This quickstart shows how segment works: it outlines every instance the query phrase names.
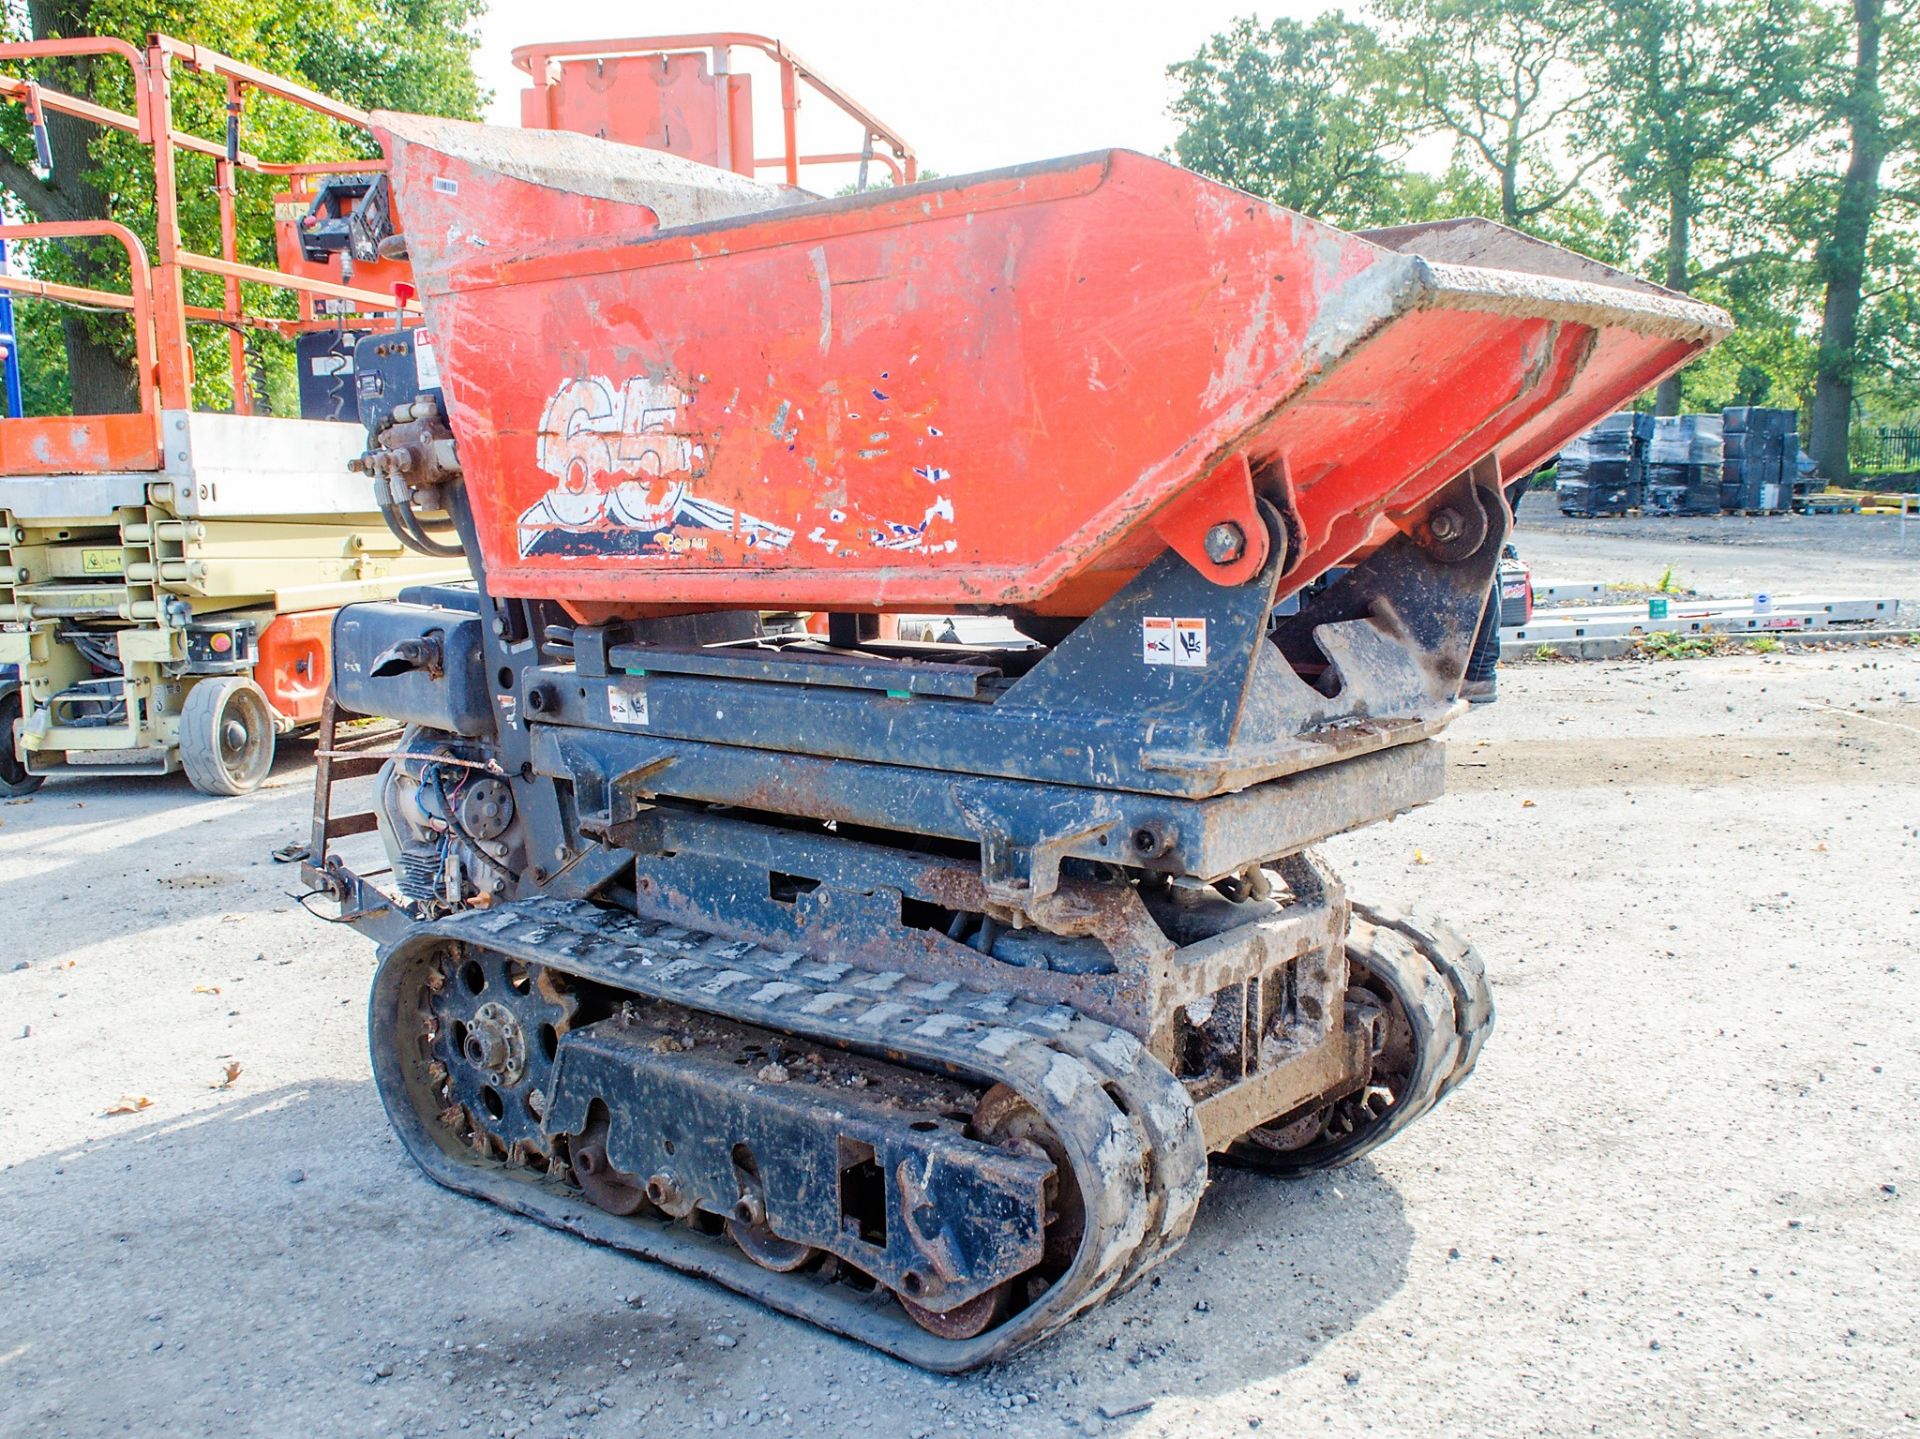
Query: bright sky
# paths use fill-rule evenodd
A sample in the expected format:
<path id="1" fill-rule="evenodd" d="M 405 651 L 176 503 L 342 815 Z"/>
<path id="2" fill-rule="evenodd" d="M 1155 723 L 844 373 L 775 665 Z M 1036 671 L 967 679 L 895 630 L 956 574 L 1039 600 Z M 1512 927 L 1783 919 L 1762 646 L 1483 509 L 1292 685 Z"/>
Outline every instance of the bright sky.
<path id="1" fill-rule="evenodd" d="M 657 5 L 581 0 L 560 7 L 537 0 L 492 0 L 477 60 L 481 81 L 495 92 L 494 120 L 515 125 L 524 77 L 507 58 L 514 47 L 540 41 L 728 30 L 753 32 L 781 40 L 915 145 L 924 165 L 949 175 L 1116 145 L 1157 154 L 1172 142 L 1176 128 L 1165 112 L 1172 93 L 1165 66 L 1189 57 L 1240 13 L 1309 17 L 1331 7 L 1327 0 L 1164 0 L 1160 2 L 1067 0 L 927 0 L 900 6 L 857 5 L 811 0 L 684 0 Z M 778 116 L 778 83 L 755 72 L 755 106 L 760 154 L 772 153 Z M 858 132 L 806 128 L 825 119 L 822 105 L 801 109 L 803 149 L 857 149 Z"/>

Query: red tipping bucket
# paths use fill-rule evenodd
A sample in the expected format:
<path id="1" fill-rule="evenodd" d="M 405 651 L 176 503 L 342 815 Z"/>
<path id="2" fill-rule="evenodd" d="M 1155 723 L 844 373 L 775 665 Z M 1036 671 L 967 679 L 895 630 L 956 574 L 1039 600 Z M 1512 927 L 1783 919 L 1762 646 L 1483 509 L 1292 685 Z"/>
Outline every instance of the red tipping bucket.
<path id="1" fill-rule="evenodd" d="M 1170 543 L 1189 556 L 1215 521 L 1251 521 L 1255 492 L 1292 514 L 1295 543 L 1285 587 L 1296 588 L 1362 547 L 1383 517 L 1405 524 L 1449 480 L 1490 455 L 1517 475 L 1726 333 L 1726 315 L 1495 226 L 1382 233 L 1383 241 L 1476 252 L 1476 265 L 1401 253 L 1140 155 L 1115 150 L 824 202 L 797 203 L 794 194 L 669 156 L 578 137 L 381 114 L 376 131 L 388 153 L 494 591 L 637 611 L 673 607 L 831 610 L 1000 606 L 1085 614 Z"/>

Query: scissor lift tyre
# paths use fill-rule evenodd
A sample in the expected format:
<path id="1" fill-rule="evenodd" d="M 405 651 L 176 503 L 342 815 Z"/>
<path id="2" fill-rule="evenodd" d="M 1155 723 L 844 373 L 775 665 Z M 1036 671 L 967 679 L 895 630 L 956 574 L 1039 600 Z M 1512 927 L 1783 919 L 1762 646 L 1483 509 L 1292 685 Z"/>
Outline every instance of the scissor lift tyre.
<path id="1" fill-rule="evenodd" d="M 191 784 L 205 794 L 236 797 L 256 789 L 270 771 L 276 747 L 272 712 L 263 689 L 249 678 L 235 676 L 204 680 L 190 690 L 180 717 L 178 739 L 182 763 Z"/>
<path id="2" fill-rule="evenodd" d="M 0 687 L 0 797 L 9 798 L 23 797 L 39 789 L 44 782 L 44 776 L 29 773 L 17 749 L 18 726 L 23 714 L 22 694 L 16 685 Z"/>

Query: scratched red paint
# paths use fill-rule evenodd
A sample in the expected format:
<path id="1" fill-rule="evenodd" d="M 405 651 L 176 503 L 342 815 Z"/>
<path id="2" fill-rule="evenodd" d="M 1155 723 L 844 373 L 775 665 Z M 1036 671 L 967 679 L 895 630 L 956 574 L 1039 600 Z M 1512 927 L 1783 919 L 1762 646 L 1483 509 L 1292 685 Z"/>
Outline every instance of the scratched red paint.
<path id="1" fill-rule="evenodd" d="M 1085 614 L 1166 546 L 1153 519 L 1237 451 L 1269 495 L 1289 480 L 1300 538 L 1287 583 L 1301 584 L 1366 544 L 1385 514 L 1404 519 L 1463 469 L 1491 454 L 1516 474 L 1718 337 L 1708 306 L 1685 323 L 1463 288 L 1426 265 L 1160 162 L 1120 150 L 660 232 L 651 209 L 521 180 L 395 134 L 377 127 L 390 162 L 495 590 L 611 607 L 908 608 L 989 603 Z"/>

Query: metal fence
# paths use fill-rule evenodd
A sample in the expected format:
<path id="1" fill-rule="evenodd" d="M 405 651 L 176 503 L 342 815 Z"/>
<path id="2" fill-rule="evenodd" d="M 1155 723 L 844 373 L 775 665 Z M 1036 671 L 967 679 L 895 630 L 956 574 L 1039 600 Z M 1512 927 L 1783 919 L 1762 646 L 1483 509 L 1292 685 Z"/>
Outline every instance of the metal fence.
<path id="1" fill-rule="evenodd" d="M 1920 469 L 1920 424 L 1903 426 L 1857 427 L 1851 432 L 1849 444 L 1851 467 L 1858 471 L 1876 472 Z"/>

